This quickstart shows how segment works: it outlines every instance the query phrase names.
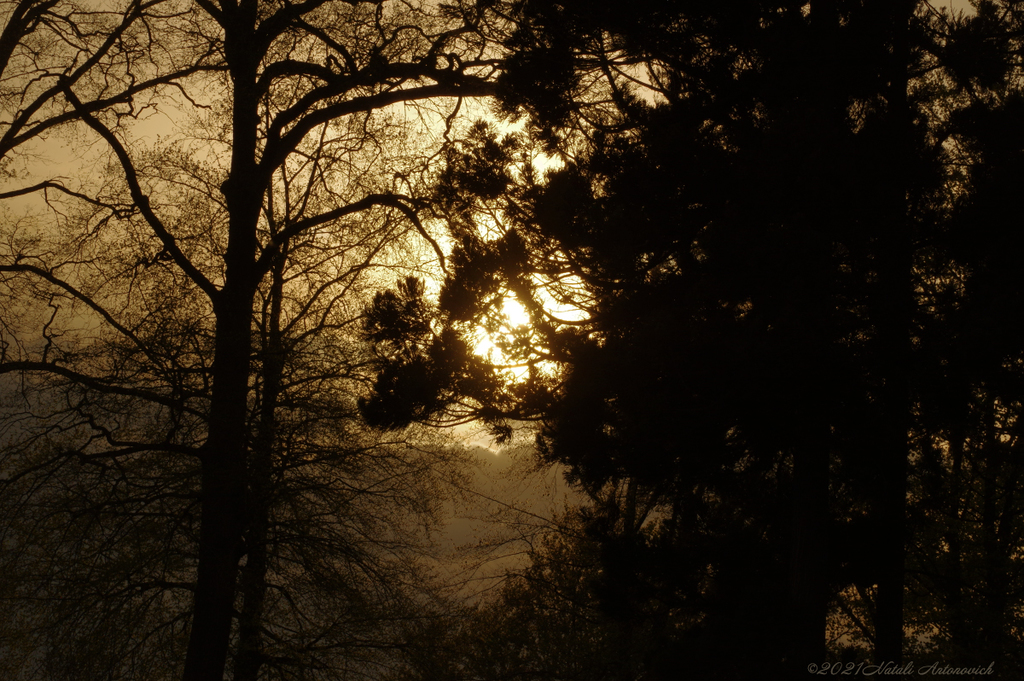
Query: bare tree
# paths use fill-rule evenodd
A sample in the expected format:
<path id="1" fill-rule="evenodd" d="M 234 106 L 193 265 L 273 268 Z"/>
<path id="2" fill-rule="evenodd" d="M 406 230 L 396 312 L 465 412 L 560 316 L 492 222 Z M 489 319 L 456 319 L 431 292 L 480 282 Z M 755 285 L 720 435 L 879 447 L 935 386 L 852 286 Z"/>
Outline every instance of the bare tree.
<path id="1" fill-rule="evenodd" d="M 479 10 L 407 2 L 312 1 L 132 5 L 120 15 L 128 26 L 103 49 L 107 66 L 14 81 L 26 93 L 50 77 L 45 103 L 53 110 L 41 123 L 19 110 L 5 132 L 4 144 L 39 139 L 46 130 L 78 119 L 72 143 L 79 157 L 75 189 L 46 178 L 4 196 L 43 192 L 49 225 L 32 224 L 29 217 L 4 227 L 2 295 L 9 301 L 0 371 L 20 382 L 5 413 L 16 457 L 4 463 L 40 470 L 50 462 L 87 461 L 112 471 L 129 487 L 140 478 L 135 468 L 175 472 L 184 481 L 179 506 L 201 518 L 194 562 L 185 559 L 179 595 L 173 598 L 180 622 L 189 622 L 184 679 L 222 679 L 238 597 L 239 652 L 234 662 L 236 678 L 253 678 L 270 658 L 264 647 L 279 632 L 266 617 L 289 601 L 280 582 L 310 573 L 295 556 L 319 554 L 290 535 L 284 510 L 328 493 L 338 507 L 315 544 L 325 551 L 337 549 L 353 537 L 335 532 L 353 517 L 369 518 L 367 504 L 379 509 L 376 524 L 395 498 L 423 504 L 411 485 L 418 472 L 397 443 L 396 456 L 372 459 L 384 444 L 357 435 L 352 410 L 360 381 L 358 353 L 345 329 L 353 324 L 363 288 L 395 275 L 377 267 L 399 256 L 406 264 L 443 264 L 441 249 L 417 218 L 417 193 L 435 150 L 428 149 L 431 135 L 441 143 L 462 98 L 490 95 L 497 59 L 478 31 Z M 314 464 L 332 463 L 360 470 L 347 493 L 362 506 L 359 517 L 344 508 L 345 490 L 333 490 Z M 154 141 L 146 139 L 146 115 L 165 114 L 179 132 Z M 49 458 L 32 447 L 62 430 L 74 444 Z M 291 487 L 281 485 L 282 474 L 303 468 Z M 171 494 L 159 480 L 144 486 L 154 494 Z M 317 607 L 293 608 L 295 624 Z M 366 562 L 365 575 L 389 562 Z M 127 21 L 148 10 L 146 22 Z"/>

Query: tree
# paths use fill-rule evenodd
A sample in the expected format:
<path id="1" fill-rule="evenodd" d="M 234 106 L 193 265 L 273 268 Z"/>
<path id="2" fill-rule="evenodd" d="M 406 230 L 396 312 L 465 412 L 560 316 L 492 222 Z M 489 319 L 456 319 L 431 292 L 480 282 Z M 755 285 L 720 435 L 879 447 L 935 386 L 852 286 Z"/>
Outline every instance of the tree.
<path id="1" fill-rule="evenodd" d="M 575 479 L 593 490 L 611 482 L 653 492 L 681 532 L 675 548 L 694 546 L 716 578 L 678 569 L 671 589 L 712 593 L 737 566 L 764 565 L 757 588 L 740 599 L 765 615 L 786 602 L 787 635 L 762 649 L 762 668 L 800 670 L 826 656 L 826 625 L 850 585 L 863 589 L 876 661 L 899 661 L 904 649 L 905 543 L 926 531 L 907 524 L 909 473 L 929 440 L 948 428 L 922 416 L 939 375 L 921 339 L 941 334 L 930 292 L 957 272 L 966 253 L 948 242 L 951 214 L 961 192 L 945 135 L 960 95 L 939 84 L 966 77 L 978 108 L 991 106 L 978 83 L 1001 82 L 1010 69 L 1001 41 L 1014 32 L 984 28 L 1017 10 L 982 3 L 979 23 L 946 24 L 921 3 L 830 2 L 629 7 L 533 3 L 514 4 L 518 29 L 508 43 L 518 50 L 501 82 L 508 111 L 527 111 L 533 137 L 564 164 L 543 178 L 533 166 L 530 139 L 499 136 L 482 128 L 451 153 L 437 193 L 458 248 L 434 318 L 408 291 L 381 296 L 369 310 L 369 331 L 390 356 L 366 413 L 398 414 L 394 422 L 423 417 L 459 396 L 490 421 L 528 416 L 544 420 L 539 442 L 543 455 L 571 466 Z M 452 351 L 478 322 L 500 314 L 502 297 L 514 295 L 532 314 L 533 331 L 506 330 L 507 356 L 534 368 L 518 385 L 501 384 L 466 353 Z M 582 312 L 576 319 L 560 318 L 550 308 L 567 302 Z M 656 561 L 632 565 L 624 574 L 656 574 Z M 607 537 L 609 545 L 632 540 L 626 528 Z M 615 512 L 628 517 L 634 508 L 627 493 Z M 1000 346 L 998 362 L 1014 362 L 1014 350 Z M 729 613 L 729 603 L 716 602 L 705 613 Z M 994 242 L 970 239 L 986 253 Z M 766 615 L 763 630 L 779 630 Z"/>
<path id="2" fill-rule="evenodd" d="M 122 114 L 158 99 L 165 86 L 204 68 L 207 55 L 200 49 L 191 65 L 148 62 L 153 34 L 167 26 L 169 2 L 133 2 L 124 6 L 92 7 L 57 1 L 24 0 L 7 4 L 0 44 L 3 114 L 0 124 L 0 162 L 5 179 L 16 187 L 0 194 L 16 207 L 4 211 L 2 276 L 5 304 L 0 326 L 0 374 L 22 373 L 20 387 L 3 378 L 3 437 L 4 535 L 5 599 L 11 615 L 5 624 L 3 646 L 9 674 L 57 677 L 62 674 L 87 675 L 117 668 L 139 669 L 136 645 L 142 640 L 157 648 L 169 642 L 180 622 L 173 612 L 152 629 L 143 619 L 131 620 L 132 635 L 123 636 L 121 616 L 134 605 L 136 615 L 165 607 L 144 585 L 161 583 L 173 592 L 180 562 L 153 552 L 161 549 L 149 534 L 155 518 L 168 511 L 165 500 L 181 496 L 188 477 L 180 465 L 154 470 L 146 459 L 127 464 L 141 485 L 158 480 L 164 494 L 148 500 L 150 510 L 135 522 L 125 519 L 147 503 L 145 492 L 126 502 L 120 513 L 97 514 L 90 502 L 89 484 L 100 481 L 114 488 L 114 498 L 125 491 L 106 462 L 90 468 L 83 453 L 70 451 L 67 431 L 77 428 L 54 402 L 76 400 L 67 387 L 76 373 L 55 361 L 48 398 L 19 401 L 16 388 L 37 396 L 32 354 L 52 361 L 55 335 L 69 303 L 89 303 L 88 296 L 53 270 L 41 269 L 31 256 L 46 232 L 31 216 L 15 217 L 28 197 L 42 194 L 61 220 L 66 202 L 81 201 L 92 208 L 94 226 L 114 216 L 124 219 L 130 212 L 125 203 L 88 196 L 59 176 L 35 181 L 29 163 L 45 150 L 49 139 L 70 132 L 82 116 L 120 107 Z M 68 647 L 69 635 L 100 599 L 110 617 L 99 623 L 94 643 L 81 639 Z M 32 637 L 53 636 L 51 648 L 84 655 L 85 665 L 64 666 L 69 656 L 40 657 Z M 108 401 L 100 408 L 118 409 L 132 390 L 102 389 Z M 57 594 L 63 595 L 46 614 L 25 604 L 24 596 L 41 600 Z M 34 540 L 43 535 L 61 538 L 63 546 L 37 552 Z M 42 323 L 42 347 L 21 332 L 37 323 Z M 103 552 L 110 559 L 102 566 L 80 560 L 84 553 Z M 66 87 L 77 87 L 80 94 L 78 111 L 61 94 Z M 179 527 L 165 537 L 176 546 L 181 539 Z M 125 556 L 138 571 L 125 576 Z M 31 581 L 37 587 L 27 594 L 18 588 Z M 76 246 L 60 243 L 54 257 Z M 52 429 L 52 437 L 43 437 L 40 422 Z M 61 497 L 59 491 L 75 490 L 80 494 Z M 48 616 L 56 627 L 41 626 Z M 55 461 L 70 463 L 57 471 Z M 64 515 L 69 508 L 85 512 Z M 45 576 L 34 571 L 45 567 Z"/>
<path id="3" fill-rule="evenodd" d="M 56 78 L 54 100 L 65 102 L 66 120 L 78 119 L 82 145 L 104 144 L 111 169 L 99 177 L 82 175 L 80 194 L 95 208 L 64 218 L 71 210 L 48 195 L 48 208 L 62 234 L 51 240 L 11 229 L 4 252 L 5 293 L 23 317 L 4 319 L 10 334 L 1 369 L 26 385 L 24 417 L 43 430 L 64 427 L 78 440 L 68 459 L 102 460 L 117 471 L 128 458 L 199 463 L 191 495 L 198 498 L 200 519 L 184 679 L 221 679 L 229 646 L 236 593 L 244 594 L 239 633 L 246 640 L 235 671 L 251 677 L 259 669 L 262 574 L 258 547 L 269 517 L 267 483 L 276 479 L 266 460 L 271 446 L 303 445 L 302 428 L 320 429 L 329 417 L 283 416 L 290 390 L 305 390 L 333 377 L 358 382 L 358 358 L 332 363 L 330 340 L 316 337 L 317 323 L 295 320 L 317 314 L 325 325 L 349 325 L 339 313 L 388 248 L 412 229 L 437 249 L 416 216 L 416 192 L 432 151 L 405 156 L 405 142 L 388 131 L 402 129 L 401 106 L 408 105 L 430 118 L 429 102 L 445 102 L 434 119 L 443 121 L 461 98 L 488 95 L 496 62 L 477 28 L 486 13 L 471 7 L 432 8 L 391 2 L 244 2 L 167 7 L 137 42 L 112 42 L 113 62 L 121 69 L 105 75 L 126 84 L 114 99 L 103 99 L 106 81 Z M 151 147 L 132 135 L 136 119 L 149 111 L 167 111 L 182 132 Z M 320 486 L 306 479 L 305 489 L 282 494 L 284 499 L 313 495 Z M 354 260 L 331 260 L 339 247 Z M 258 293 L 268 305 L 256 318 Z M 286 448 L 276 471 L 288 470 Z M 32 303 L 37 294 L 50 312 Z"/>
<path id="4" fill-rule="evenodd" d="M 954 152 L 950 182 L 956 190 L 946 229 L 927 249 L 935 274 L 924 289 L 930 316 L 920 338 L 927 364 L 922 382 L 916 462 L 911 471 L 913 510 L 919 527 L 909 565 L 914 578 L 908 595 L 934 625 L 939 648 L 948 656 L 983 665 L 994 660 L 1008 678 L 1020 673 L 1019 636 L 1014 611 L 1019 598 L 1020 565 L 1018 560 L 1020 507 L 1015 491 L 1018 473 L 1016 432 L 1020 398 L 1019 317 L 1001 312 L 1020 295 L 1018 267 L 1012 255 L 1017 232 L 1006 223 L 1015 208 L 1016 195 L 1002 179 L 1018 172 L 1021 144 L 1014 127 L 1007 125 L 1020 105 L 1020 71 L 1014 55 L 1020 22 L 1019 10 L 1011 3 L 978 3 L 972 16 L 942 16 L 946 39 L 933 51 L 944 68 L 933 86 L 946 89 L 952 102 L 946 115 L 945 142 Z"/>

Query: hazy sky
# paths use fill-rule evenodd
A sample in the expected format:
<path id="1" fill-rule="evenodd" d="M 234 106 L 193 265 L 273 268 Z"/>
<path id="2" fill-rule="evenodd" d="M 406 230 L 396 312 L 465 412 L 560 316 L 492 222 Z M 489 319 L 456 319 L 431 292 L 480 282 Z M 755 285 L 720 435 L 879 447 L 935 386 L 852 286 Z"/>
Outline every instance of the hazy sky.
<path id="1" fill-rule="evenodd" d="M 932 3 L 935 7 L 941 7 L 945 6 L 955 10 L 962 10 L 970 12 L 974 12 L 969 0 L 948 0 L 944 1 L 940 0 Z"/>

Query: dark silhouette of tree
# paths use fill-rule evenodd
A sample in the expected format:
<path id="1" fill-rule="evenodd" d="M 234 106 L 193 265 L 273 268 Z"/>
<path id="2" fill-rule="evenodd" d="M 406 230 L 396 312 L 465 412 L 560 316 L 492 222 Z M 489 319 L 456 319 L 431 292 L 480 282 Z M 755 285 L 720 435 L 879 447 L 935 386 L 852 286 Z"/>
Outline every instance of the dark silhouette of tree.
<path id="1" fill-rule="evenodd" d="M 74 145 L 105 171 L 76 172 L 81 186 L 56 198 L 52 179 L 4 195 L 42 194 L 52 228 L 23 221 L 4 230 L 4 348 L 0 372 L 19 381 L 10 411 L 9 486 L 65 464 L 93 463 L 139 499 L 119 508 L 116 495 L 85 505 L 121 515 L 134 533 L 151 494 L 187 514 L 177 522 L 164 510 L 161 530 L 137 530 L 167 538 L 165 549 L 187 557 L 172 579 L 153 587 L 188 632 L 184 679 L 222 679 L 238 607 L 236 678 L 254 678 L 269 665 L 279 672 L 290 664 L 327 675 L 318 642 L 332 617 L 308 590 L 300 600 L 292 589 L 333 590 L 351 606 L 352 622 L 372 623 L 366 580 L 388 583 L 387 553 L 402 554 L 386 509 L 367 517 L 364 504 L 403 500 L 424 512 L 430 508 L 410 481 L 422 473 L 407 449 L 360 432 L 351 412 L 363 362 L 350 334 L 363 284 L 403 248 L 414 249 L 406 263 L 429 268 L 444 256 L 417 218 L 417 194 L 434 150 L 412 141 L 396 114 L 403 105 L 449 127 L 460 98 L 489 95 L 496 61 L 479 30 L 485 10 L 461 6 L 423 7 L 387 2 L 264 3 L 247 1 L 160 8 L 137 33 L 82 30 L 82 38 L 110 37 L 97 52 L 110 66 L 68 71 L 66 62 L 38 74 L 27 68 L 11 80 L 26 98 L 4 133 L 10 144 L 76 120 Z M 150 146 L 133 122 L 153 111 L 168 112 L 183 131 Z M 40 15 L 23 2 L 23 25 L 77 28 L 80 16 Z M 62 432 L 69 439 L 41 462 L 34 445 Z M 181 492 L 160 492 L 163 475 L 182 476 Z M 153 471 L 153 482 L 136 482 L 136 466 Z M 153 5 L 132 4 L 123 15 L 132 19 Z M 314 391 L 341 390 L 331 399 Z"/>
<path id="2" fill-rule="evenodd" d="M 1021 292 L 1013 252 L 1017 231 L 1009 226 L 1017 198 L 1005 181 L 1019 171 L 1021 143 L 1015 129 L 1008 125 L 1020 103 L 1020 75 L 1014 57 L 1021 16 L 1011 3 L 979 3 L 975 16 L 943 16 L 946 39 L 933 50 L 944 68 L 935 84 L 951 93 L 945 144 L 954 151 L 950 173 L 954 192 L 946 228 L 926 249 L 932 276 L 923 287 L 929 315 L 921 333 L 922 364 L 916 455 L 911 470 L 912 521 L 916 528 L 908 568 L 911 577 L 908 597 L 934 627 L 943 653 L 968 664 L 984 666 L 994 660 L 1007 679 L 1020 674 L 1021 664 L 1014 603 L 1019 603 L 1020 510 L 1017 497 L 1016 430 L 1020 397 L 1020 316 L 1010 311 Z"/>
<path id="3" fill-rule="evenodd" d="M 486 419 L 540 418 L 540 453 L 571 468 L 574 479 L 592 491 L 611 484 L 652 493 L 678 533 L 666 543 L 698 562 L 677 562 L 671 580 L 646 598 L 665 603 L 681 592 L 706 596 L 690 646 L 671 646 L 690 669 L 700 650 L 716 649 L 718 658 L 739 656 L 729 625 L 760 616 L 758 630 L 776 634 L 753 654 L 760 668 L 798 672 L 826 658 L 826 629 L 857 591 L 860 623 L 878 661 L 898 662 L 928 626 L 905 615 L 906 549 L 934 531 L 923 524 L 918 463 L 952 425 L 929 406 L 953 363 L 941 346 L 947 315 L 969 306 L 951 281 L 971 274 L 973 305 L 989 306 L 1000 297 L 966 262 L 973 247 L 984 262 L 1014 251 L 996 247 L 1002 238 L 952 237 L 959 204 L 965 225 L 999 225 L 1008 185 L 985 198 L 981 184 L 964 183 L 952 153 L 950 127 L 970 111 L 993 111 L 991 89 L 1010 75 L 1013 6 L 981 3 L 978 19 L 952 19 L 922 3 L 824 2 L 632 5 L 516 3 L 517 30 L 508 42 L 518 50 L 499 84 L 507 111 L 529 113 L 530 137 L 501 137 L 481 127 L 453 152 L 438 185 L 438 210 L 458 244 L 436 313 L 410 293 L 380 295 L 368 312 L 368 329 L 385 359 L 377 396 L 366 403 L 366 413 L 384 425 L 427 416 L 459 398 Z M 532 330 L 504 329 L 506 357 L 531 367 L 527 376 L 500 386 L 501 370 L 486 376 L 478 357 L 453 365 L 480 321 L 495 333 L 503 296 L 515 296 L 532 315 Z M 623 622 L 643 611 L 628 598 L 630 580 L 659 573 L 658 561 L 643 555 L 626 521 L 601 539 L 621 566 L 604 565 Z M 989 356 L 1006 372 L 1016 354 L 1009 326 L 999 328 Z M 562 167 L 543 176 L 531 166 L 537 144 L 557 157 Z M 992 401 L 992 423 L 1010 423 L 1012 397 Z M 1000 498 L 990 477 L 989 527 L 1000 502 L 1012 518 L 1012 496 Z M 582 319 L 557 318 L 551 301 L 575 305 Z M 634 507 L 625 493 L 611 509 L 629 518 Z M 994 165 L 992 178 L 1014 178 L 1012 160 L 1005 173 Z M 972 389 L 957 393 L 963 409 Z"/>

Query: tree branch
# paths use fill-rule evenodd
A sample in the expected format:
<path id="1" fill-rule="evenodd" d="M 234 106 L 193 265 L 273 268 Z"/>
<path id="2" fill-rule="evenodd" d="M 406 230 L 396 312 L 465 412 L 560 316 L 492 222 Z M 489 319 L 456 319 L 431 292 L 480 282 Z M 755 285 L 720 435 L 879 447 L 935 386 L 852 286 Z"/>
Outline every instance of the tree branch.
<path id="1" fill-rule="evenodd" d="M 154 363 L 159 364 L 158 360 L 138 337 L 130 330 L 122 325 L 99 304 L 73 286 L 44 269 L 30 265 L 13 264 L 15 265 L 0 265 L 0 272 L 24 272 L 34 274 L 70 294 L 76 299 L 82 302 L 98 314 L 112 327 L 131 341 Z"/>
<path id="2" fill-rule="evenodd" d="M 291 224 L 275 236 L 271 245 L 261 255 L 257 261 L 255 270 L 261 278 L 268 269 L 279 245 L 312 228 L 378 206 L 384 206 L 394 208 L 402 212 L 420 234 L 432 247 L 439 259 L 442 270 L 446 271 L 446 262 L 444 254 L 438 243 L 429 234 L 423 226 L 416 212 L 407 202 L 412 203 L 410 198 L 394 194 L 371 194 L 356 202 Z"/>
<path id="3" fill-rule="evenodd" d="M 160 220 L 151 207 L 148 196 L 143 193 L 135 168 L 127 151 L 114 134 L 85 109 L 68 84 L 63 90 L 66 97 L 85 122 L 105 140 L 114 152 L 121 166 L 133 200 L 151 228 L 175 262 L 189 278 L 207 294 L 211 301 L 216 301 L 219 293 L 215 286 L 195 266 L 179 248 L 176 241 Z"/>
<path id="4" fill-rule="evenodd" d="M 17 145 L 39 133 L 41 126 L 35 126 L 28 134 L 16 135 L 24 127 L 35 112 L 65 88 L 77 82 L 91 69 L 114 47 L 119 44 L 123 34 L 134 21 L 142 16 L 143 11 L 165 0 L 151 0 L 147 3 L 133 2 L 125 12 L 121 22 L 106 38 L 91 56 L 70 73 L 50 74 L 58 79 L 57 84 L 45 91 L 38 97 L 12 121 L 0 141 L 0 157 L 4 155 Z M 0 68 L 6 69 L 6 60 L 0 64 Z M 117 99 L 124 97 L 124 92 Z"/>
<path id="5" fill-rule="evenodd" d="M 298 20 L 304 15 L 315 10 L 330 0 L 307 0 L 296 4 L 286 3 L 284 8 L 279 10 L 267 19 L 260 23 L 256 33 L 258 44 L 262 46 L 268 45 L 283 33 L 289 25 Z M 383 0 L 342 0 L 347 4 L 354 6 L 361 4 L 369 4 L 378 5 L 382 4 Z"/>
<path id="6" fill-rule="evenodd" d="M 6 192 L 0 192 L 0 200 L 12 198 L 50 189 L 56 190 L 70 196 L 81 200 L 96 206 L 109 209 L 119 218 L 123 219 L 128 217 L 132 214 L 133 210 L 127 207 L 116 207 L 93 198 L 81 193 L 68 189 L 59 183 L 54 181 L 45 181 L 34 185 Z"/>
<path id="7" fill-rule="evenodd" d="M 13 52 L 20 40 L 33 31 L 43 15 L 57 4 L 58 0 L 20 0 L 8 18 L 7 24 L 0 35 L 0 76 L 3 76 Z"/>
<path id="8" fill-rule="evenodd" d="M 85 387 L 103 393 L 120 395 L 142 399 L 180 410 L 184 413 L 188 413 L 205 419 L 204 413 L 185 407 L 182 400 L 169 397 L 138 388 L 132 388 L 108 383 L 101 379 L 49 362 L 27 361 L 13 361 L 11 362 L 0 362 L 0 375 L 18 372 L 51 374 L 67 378 Z"/>
<path id="9" fill-rule="evenodd" d="M 76 75 L 65 79 L 64 83 L 57 85 L 43 93 L 12 122 L 0 140 L 0 158 L 16 147 L 30 139 L 35 138 L 50 129 L 77 120 L 80 116 L 79 110 L 74 110 L 48 118 L 29 128 L 20 134 L 15 133 L 24 129 L 33 114 L 55 95 L 76 82 L 80 76 Z M 200 72 L 226 70 L 226 65 L 206 65 L 200 63 L 183 70 L 137 83 L 121 92 L 110 97 L 82 104 L 82 110 L 92 113 L 102 110 L 116 104 L 128 103 L 137 94 L 161 85 L 171 84 L 178 80 Z"/>
<path id="10" fill-rule="evenodd" d="M 317 103 L 341 94 L 361 84 L 369 85 L 364 78 L 340 78 L 332 85 L 314 90 L 276 118 L 267 133 L 267 147 L 260 165 L 264 167 L 278 167 L 312 129 L 320 125 L 350 114 L 376 110 L 399 103 L 446 97 L 480 97 L 491 96 L 496 93 L 496 84 L 482 78 L 470 76 L 462 77 L 449 72 L 423 68 L 418 65 L 404 65 L 415 69 L 408 72 L 407 77 L 432 77 L 446 82 L 406 89 L 397 89 L 359 97 L 336 103 L 310 113 L 296 122 L 287 133 L 281 134 L 285 126 Z"/>

